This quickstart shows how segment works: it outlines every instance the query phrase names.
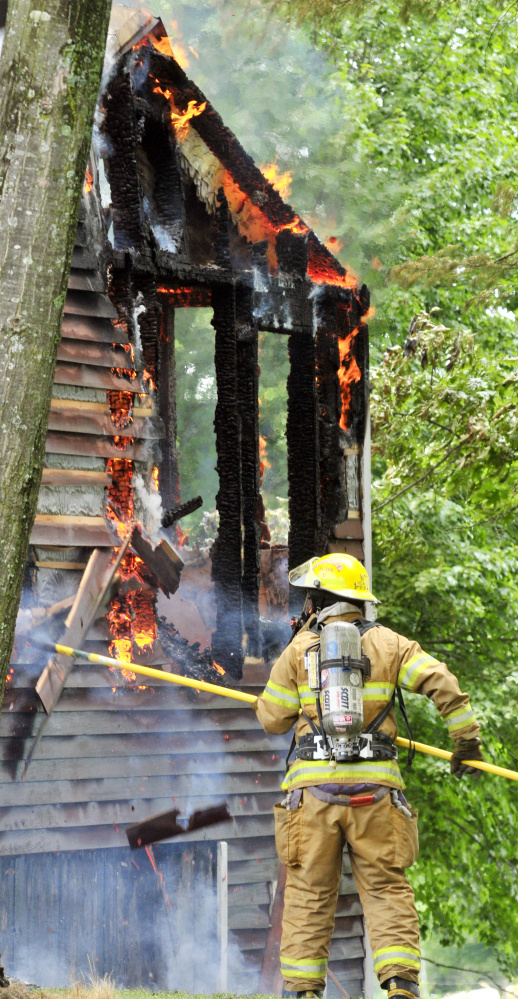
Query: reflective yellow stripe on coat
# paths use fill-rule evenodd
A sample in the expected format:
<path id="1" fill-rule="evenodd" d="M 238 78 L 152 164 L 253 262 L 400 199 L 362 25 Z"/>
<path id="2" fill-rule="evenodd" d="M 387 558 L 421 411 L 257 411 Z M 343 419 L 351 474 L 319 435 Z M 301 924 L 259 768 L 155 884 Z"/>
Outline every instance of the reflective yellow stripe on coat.
<path id="1" fill-rule="evenodd" d="M 422 652 L 411 658 L 401 666 L 398 676 L 398 685 L 411 692 L 415 687 L 418 679 L 423 672 L 432 665 L 438 665 L 439 661 L 426 653 Z"/>
<path id="2" fill-rule="evenodd" d="M 473 712 L 469 707 L 463 707 L 450 713 L 442 718 L 448 727 L 450 734 L 469 726 L 476 720 Z"/>
<path id="3" fill-rule="evenodd" d="M 283 790 L 291 790 L 297 787 L 329 782 L 350 783 L 379 783 L 403 789 L 404 785 L 397 761 L 393 760 L 369 760 L 340 764 L 333 768 L 326 760 L 307 761 L 299 759 L 295 761 L 289 770 L 281 786 Z"/>
<path id="4" fill-rule="evenodd" d="M 263 698 L 286 709 L 294 711 L 298 711 L 300 705 L 299 696 L 297 691 L 273 682 L 270 678 L 263 692 Z"/>

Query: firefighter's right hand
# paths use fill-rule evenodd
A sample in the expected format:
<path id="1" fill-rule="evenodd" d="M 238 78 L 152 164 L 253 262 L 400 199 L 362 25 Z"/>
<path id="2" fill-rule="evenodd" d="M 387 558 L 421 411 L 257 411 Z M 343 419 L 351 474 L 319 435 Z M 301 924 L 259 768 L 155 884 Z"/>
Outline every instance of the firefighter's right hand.
<path id="1" fill-rule="evenodd" d="M 460 738 L 456 743 L 455 749 L 452 755 L 450 762 L 451 773 L 459 779 L 465 774 L 476 780 L 481 777 L 482 771 L 477 768 L 472 767 L 461 761 L 471 760 L 485 762 L 481 749 L 481 741 L 479 738 L 471 739 L 464 739 Z"/>

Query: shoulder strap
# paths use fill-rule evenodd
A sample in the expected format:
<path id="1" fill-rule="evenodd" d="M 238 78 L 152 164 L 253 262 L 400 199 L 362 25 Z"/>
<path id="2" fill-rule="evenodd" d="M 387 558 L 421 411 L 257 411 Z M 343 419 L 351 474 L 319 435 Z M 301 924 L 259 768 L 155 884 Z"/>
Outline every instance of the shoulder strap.
<path id="1" fill-rule="evenodd" d="M 369 629 L 381 626 L 376 622 L 371 622 L 364 618 L 359 618 L 352 622 L 358 630 L 362 637 Z"/>

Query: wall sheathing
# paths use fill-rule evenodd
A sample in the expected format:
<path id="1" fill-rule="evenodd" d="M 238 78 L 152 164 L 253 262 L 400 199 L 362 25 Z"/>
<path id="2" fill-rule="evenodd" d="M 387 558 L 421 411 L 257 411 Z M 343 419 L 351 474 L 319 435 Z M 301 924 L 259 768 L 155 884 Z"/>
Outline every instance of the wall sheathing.
<path id="1" fill-rule="evenodd" d="M 220 527 L 211 565 L 219 612 L 213 640 L 213 657 L 255 694 L 263 688 L 270 667 L 243 658 L 243 626 L 248 635 L 248 656 L 259 653 L 258 605 L 260 570 L 257 331 L 284 333 L 288 339 L 287 432 L 290 525 L 289 560 L 290 567 L 321 551 L 342 550 L 363 557 L 361 471 L 367 386 L 367 293 L 347 286 L 347 274 L 308 230 L 260 174 L 211 106 L 193 121 L 182 143 L 170 128 L 170 104 L 148 82 L 152 76 L 171 91 L 180 110 L 205 98 L 172 59 L 148 47 L 123 58 L 103 100 L 106 173 L 112 204 L 101 209 L 96 157 L 92 161 L 93 185 L 84 196 L 66 304 L 47 442 L 47 459 L 28 561 L 33 603 L 45 606 L 76 592 L 92 548 L 118 544 L 106 515 L 107 488 L 112 482 L 108 460 L 126 458 L 145 474 L 157 463 L 165 508 L 180 500 L 176 446 L 174 308 L 212 306 L 218 395 L 215 424 L 220 490 L 218 501 Z M 228 840 L 230 865 L 229 924 L 245 960 L 231 972 L 230 990 L 257 990 L 278 868 L 273 837 L 272 804 L 278 800 L 287 739 L 263 734 L 250 708 L 166 686 L 121 685 L 106 669 L 75 665 L 22 782 L 18 778 L 44 715 L 33 687 L 44 663 L 21 638 L 16 647 L 0 726 L 1 763 L 0 855 L 4 855 L 3 910 L 19 913 L 39 856 L 43 870 L 52 854 L 54 892 L 70 877 L 83 890 L 102 853 L 105 890 L 129 898 L 136 887 L 124 881 L 125 825 L 172 806 L 193 808 L 225 798 L 235 819 L 219 834 Z M 362 992 L 364 947 L 361 908 L 346 856 L 329 965 L 352 996 Z M 353 333 L 349 350 L 362 375 L 351 385 L 350 419 L 345 430 L 340 426 L 339 341 Z M 106 392 L 133 393 L 132 423 L 123 430 L 115 425 Z M 106 653 L 109 633 L 104 608 L 83 643 L 89 648 Z M 135 958 L 135 925 L 126 931 L 133 978 L 147 985 L 148 963 Z M 162 847 L 164 870 L 172 879 L 176 845 Z M 15 959 L 15 935 L 1 939 L 6 967 Z M 114 918 L 107 933 L 117 935 L 117 961 L 123 966 L 120 920 Z M 134 11 L 131 30 L 118 25 L 127 50 L 135 38 Z M 185 842 L 211 842 L 211 830 L 188 836 Z M 166 987 L 166 975 L 158 970 L 154 983 Z M 43 886 L 37 904 L 46 904 Z M 209 870 L 206 853 L 200 867 Z"/>

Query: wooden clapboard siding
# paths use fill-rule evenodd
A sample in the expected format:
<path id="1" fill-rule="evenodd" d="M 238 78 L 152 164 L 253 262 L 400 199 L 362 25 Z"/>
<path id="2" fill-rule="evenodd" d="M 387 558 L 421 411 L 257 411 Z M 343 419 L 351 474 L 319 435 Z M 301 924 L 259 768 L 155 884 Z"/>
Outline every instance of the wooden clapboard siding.
<path id="1" fill-rule="evenodd" d="M 100 294 L 95 292 L 68 290 L 66 295 L 64 311 L 71 314 L 99 318 L 118 319 L 117 311 L 110 301 L 107 295 Z"/>
<path id="2" fill-rule="evenodd" d="M 62 323 L 62 341 L 69 339 L 91 341 L 113 345 L 117 343 L 128 343 L 128 338 L 124 329 L 115 325 L 109 319 L 81 316 L 73 314 L 65 314 Z"/>
<path id="3" fill-rule="evenodd" d="M 2 936 L 2 957 L 7 967 L 20 967 L 25 979 L 46 986 L 64 985 L 87 978 L 93 967 L 98 976 L 114 974 L 116 984 L 125 988 L 167 989 L 168 956 L 189 948 L 195 929 L 203 936 L 209 929 L 214 940 L 215 911 L 210 892 L 215 874 L 215 851 L 205 844 L 167 844 L 154 846 L 154 856 L 164 880 L 165 891 L 174 904 L 168 909 L 158 880 L 145 853 L 130 857 L 127 847 L 70 853 L 13 856 L 5 863 L 0 882 L 0 904 L 3 915 Z M 201 990 L 195 965 L 186 962 L 183 978 L 178 984 L 188 992 Z M 207 911 L 195 914 L 196 899 L 202 897 Z M 21 925 L 25 933 L 16 932 Z"/>
<path id="4" fill-rule="evenodd" d="M 140 392 L 140 386 L 136 386 L 134 380 L 112 373 L 104 367 L 96 366 L 81 363 L 66 363 L 57 361 L 54 376 L 54 384 L 99 388 L 107 390 L 129 391 L 134 392 L 138 389 Z"/>
<path id="5" fill-rule="evenodd" d="M 201 694 L 160 681 L 142 690 L 121 683 L 120 674 L 88 664 L 75 665 L 22 784 L 13 779 L 43 717 L 32 689 L 42 662 L 15 666 L 0 723 L 0 801 L 0 853 L 18 863 L 18 857 L 33 853 L 65 852 L 68 857 L 124 852 L 126 824 L 168 808 L 191 809 L 221 800 L 228 800 L 233 823 L 198 831 L 180 839 L 182 843 L 204 843 L 220 836 L 229 842 L 229 927 L 242 952 L 250 976 L 257 976 L 257 986 L 269 922 L 269 910 L 279 867 L 273 836 L 272 805 L 279 797 L 288 737 L 264 734 L 251 708 L 216 695 Z M 361 910 L 346 855 L 331 954 L 331 968 L 351 984 L 352 994 L 357 994 L 357 968 L 363 954 Z M 258 694 L 270 672 L 265 666 L 246 667 L 243 688 Z M 240 989 L 239 973 L 231 973 L 230 988 Z"/>
<path id="6" fill-rule="evenodd" d="M 71 361 L 87 365 L 92 365 L 110 368 L 123 368 L 129 370 L 135 370 L 135 366 L 129 353 L 121 349 L 114 349 L 110 343 L 96 343 L 79 339 L 65 339 L 59 343 L 57 361 Z M 132 390 L 137 391 L 136 387 Z"/>
<path id="7" fill-rule="evenodd" d="M 113 539 L 114 535 L 110 532 L 105 518 L 101 516 L 78 516 L 70 515 L 66 516 L 38 513 L 35 518 L 30 540 L 31 545 L 63 545 L 97 547 L 109 547 L 113 545 Z"/>
<path id="8" fill-rule="evenodd" d="M 148 461 L 152 459 L 154 446 L 152 440 L 135 441 L 130 428 L 120 432 L 120 436 L 130 441 L 124 447 L 114 444 L 112 439 L 71 432 L 48 432 L 46 439 L 46 452 L 58 454 L 97 455 L 102 457 L 129 458 L 142 461 Z"/>

